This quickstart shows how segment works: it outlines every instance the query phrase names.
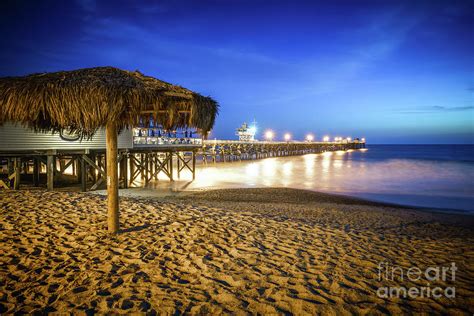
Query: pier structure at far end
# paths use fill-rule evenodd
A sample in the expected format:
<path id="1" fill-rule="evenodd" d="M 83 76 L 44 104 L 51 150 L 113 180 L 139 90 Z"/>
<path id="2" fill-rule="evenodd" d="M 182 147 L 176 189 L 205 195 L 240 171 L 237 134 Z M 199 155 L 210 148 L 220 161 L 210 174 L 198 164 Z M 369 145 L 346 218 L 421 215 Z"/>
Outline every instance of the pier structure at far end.
<path id="1" fill-rule="evenodd" d="M 272 157 L 277 157 L 299 155 L 314 153 L 320 153 L 328 151 L 363 149 L 366 144 L 365 140 L 356 139 L 349 141 L 323 142 L 295 141 L 278 142 L 276 141 L 245 141 L 219 140 L 205 140 L 201 149 L 198 153 L 204 163 L 213 162 L 239 161 Z"/>

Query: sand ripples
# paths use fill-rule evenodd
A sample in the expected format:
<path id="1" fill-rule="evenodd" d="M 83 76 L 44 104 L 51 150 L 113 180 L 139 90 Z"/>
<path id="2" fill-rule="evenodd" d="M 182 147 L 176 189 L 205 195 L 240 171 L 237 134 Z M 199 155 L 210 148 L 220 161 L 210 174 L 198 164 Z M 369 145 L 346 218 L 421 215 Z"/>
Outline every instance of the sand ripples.
<path id="1" fill-rule="evenodd" d="M 373 206 L 353 207 L 366 220 L 349 219 L 350 212 L 334 206 L 320 208 L 330 215 L 325 216 L 307 205 L 294 206 L 295 212 L 291 215 L 269 204 L 265 207 L 233 204 L 239 211 L 223 209 L 217 206 L 201 206 L 186 202 L 165 202 L 124 199 L 121 204 L 121 219 L 125 232 L 112 238 L 105 233 L 105 199 L 99 196 L 74 193 L 22 191 L 0 193 L 1 216 L 0 303 L 1 313 L 14 311 L 37 312 L 73 310 L 91 312 L 142 312 L 208 314 L 230 313 L 243 314 L 251 313 L 312 314 L 316 313 L 343 314 L 403 313 L 408 311 L 468 313 L 474 304 L 472 286 L 474 271 L 470 265 L 474 261 L 472 230 L 456 227 L 441 227 L 431 215 L 417 215 L 415 222 L 407 217 L 386 217 L 392 228 L 382 229 L 377 211 L 366 211 Z M 378 298 L 376 289 L 384 283 L 377 280 L 377 264 L 384 259 L 404 266 L 438 264 L 454 261 L 459 265 L 459 277 L 455 283 L 459 294 L 456 300 L 438 299 L 399 300 Z M 307 214 L 298 217 L 298 211 Z M 432 233 L 423 232 L 429 228 Z"/>

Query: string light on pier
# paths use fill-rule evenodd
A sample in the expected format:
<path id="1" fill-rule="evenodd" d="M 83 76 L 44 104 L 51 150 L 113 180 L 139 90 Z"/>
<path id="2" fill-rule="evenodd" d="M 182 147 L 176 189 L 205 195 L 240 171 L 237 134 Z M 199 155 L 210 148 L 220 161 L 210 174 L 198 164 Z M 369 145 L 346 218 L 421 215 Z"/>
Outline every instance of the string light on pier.
<path id="1" fill-rule="evenodd" d="M 265 138 L 270 141 L 272 141 L 272 140 L 274 136 L 274 132 L 270 130 L 269 130 L 265 132 Z"/>
<path id="2" fill-rule="evenodd" d="M 314 138 L 315 137 L 311 134 L 309 134 L 306 136 L 306 140 L 310 142 L 312 142 Z"/>
<path id="3" fill-rule="evenodd" d="M 325 136 L 323 139 L 324 142 L 329 142 L 330 139 L 329 136 Z"/>
<path id="4" fill-rule="evenodd" d="M 291 138 L 291 134 L 287 133 L 284 135 L 284 140 L 287 141 L 289 141 Z"/>

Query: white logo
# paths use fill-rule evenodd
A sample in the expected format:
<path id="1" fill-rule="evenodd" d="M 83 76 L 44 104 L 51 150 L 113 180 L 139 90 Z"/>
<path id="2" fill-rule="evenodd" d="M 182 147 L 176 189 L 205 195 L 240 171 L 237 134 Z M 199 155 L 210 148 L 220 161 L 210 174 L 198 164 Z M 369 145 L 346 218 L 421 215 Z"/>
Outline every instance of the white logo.
<path id="1" fill-rule="evenodd" d="M 410 287 L 402 286 L 386 286 L 377 288 L 377 296 L 383 298 L 408 298 L 427 297 L 438 298 L 442 297 L 455 298 L 455 286 L 449 286 L 444 287 L 438 286 L 432 286 L 430 282 L 437 282 L 442 281 L 446 283 L 453 283 L 455 280 L 457 268 L 454 262 L 447 266 L 431 266 L 424 269 L 423 270 L 417 267 L 404 268 L 396 265 L 392 265 L 388 262 L 380 262 L 378 266 L 378 281 L 384 280 L 396 282 L 403 282 L 407 280 L 413 282 L 426 281 L 426 286 L 414 286 Z"/>

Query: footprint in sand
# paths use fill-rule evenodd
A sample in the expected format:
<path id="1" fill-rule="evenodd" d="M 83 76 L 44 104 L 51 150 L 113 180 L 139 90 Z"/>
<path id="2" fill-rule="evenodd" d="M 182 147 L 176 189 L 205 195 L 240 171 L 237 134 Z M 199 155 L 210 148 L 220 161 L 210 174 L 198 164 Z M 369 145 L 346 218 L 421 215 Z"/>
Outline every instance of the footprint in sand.
<path id="1" fill-rule="evenodd" d="M 75 288 L 71 291 L 76 294 L 81 293 L 87 291 L 87 287 L 83 286 L 80 286 Z"/>
<path id="2" fill-rule="evenodd" d="M 57 291 L 60 286 L 60 285 L 56 283 L 51 285 L 50 285 L 47 290 L 49 294 L 50 293 L 53 293 Z"/>
<path id="3" fill-rule="evenodd" d="M 123 310 L 127 310 L 133 308 L 134 306 L 134 304 L 131 300 L 125 299 L 122 303 L 120 308 Z"/>

